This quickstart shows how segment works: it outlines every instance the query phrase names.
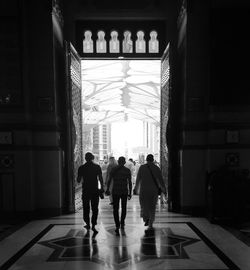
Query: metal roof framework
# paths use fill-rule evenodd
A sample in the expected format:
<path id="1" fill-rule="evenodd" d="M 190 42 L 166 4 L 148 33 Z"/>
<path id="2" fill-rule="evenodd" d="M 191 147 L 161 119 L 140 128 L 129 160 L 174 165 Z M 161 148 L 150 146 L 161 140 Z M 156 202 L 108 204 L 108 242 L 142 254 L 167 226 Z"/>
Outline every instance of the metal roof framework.
<path id="1" fill-rule="evenodd" d="M 160 121 L 160 83 L 161 69 L 160 60 L 83 60 L 81 64 L 82 88 L 83 120 L 83 124 L 91 128 L 96 125 L 115 122 L 127 121 L 132 118 L 152 123 L 159 127 Z"/>

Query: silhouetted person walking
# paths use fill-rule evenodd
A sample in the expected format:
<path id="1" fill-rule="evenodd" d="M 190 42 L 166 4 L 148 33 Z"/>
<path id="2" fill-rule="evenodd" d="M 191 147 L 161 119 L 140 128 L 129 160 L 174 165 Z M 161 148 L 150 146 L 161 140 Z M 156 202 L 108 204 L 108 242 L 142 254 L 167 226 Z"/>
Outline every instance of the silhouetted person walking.
<path id="1" fill-rule="evenodd" d="M 111 170 L 110 176 L 107 183 L 107 189 L 106 194 L 109 195 L 110 193 L 110 189 L 109 191 L 111 181 L 113 178 L 113 187 L 112 191 L 113 203 L 113 213 L 114 219 L 116 226 L 116 230 L 115 230 L 118 235 L 119 231 L 119 228 L 124 229 L 125 223 L 126 214 L 127 206 L 127 199 L 131 200 L 132 184 L 131 177 L 131 173 L 129 169 L 124 166 L 125 162 L 126 162 L 124 157 L 119 157 L 118 162 L 118 166 L 117 166 Z M 121 199 L 121 219 L 119 219 L 119 203 Z"/>
<path id="2" fill-rule="evenodd" d="M 107 189 L 107 183 L 110 176 L 110 174 L 113 168 L 117 166 L 118 164 L 114 157 L 112 155 L 109 159 L 109 163 L 107 168 L 106 179 L 104 179 L 105 183 L 106 191 Z M 110 205 L 113 205 L 113 199 L 111 193 L 109 197 L 110 201 Z M 112 189 L 113 185 L 112 180 L 109 187 L 109 192 L 110 190 L 112 194 Z"/>
<path id="3" fill-rule="evenodd" d="M 139 198 L 141 209 L 141 216 L 145 222 L 145 226 L 149 226 L 149 230 L 153 228 L 153 223 L 155 219 L 155 212 L 158 195 L 159 187 L 163 193 L 166 193 L 166 190 L 161 171 L 158 166 L 154 164 L 154 158 L 152 154 L 148 154 L 146 159 L 147 163 L 140 166 L 137 176 L 134 190 L 134 194 L 137 194 L 139 189 Z"/>
<path id="4" fill-rule="evenodd" d="M 88 151 L 85 155 L 86 164 L 79 166 L 78 173 L 77 182 L 80 183 L 82 179 L 82 192 L 83 214 L 83 218 L 86 224 L 84 227 L 88 230 L 90 229 L 90 203 L 91 205 L 92 215 L 91 219 L 92 229 L 96 234 L 97 232 L 95 225 L 97 224 L 99 197 L 100 192 L 98 186 L 98 181 L 100 182 L 101 192 L 104 192 L 103 185 L 103 181 L 101 167 L 93 162 L 94 158 L 93 154 Z"/>
<path id="5" fill-rule="evenodd" d="M 124 166 L 128 168 L 129 170 L 130 168 L 131 174 L 132 185 L 136 184 L 135 183 L 135 179 L 134 175 L 135 171 L 135 167 L 134 162 L 132 158 L 128 158 L 130 159 L 126 162 Z"/>

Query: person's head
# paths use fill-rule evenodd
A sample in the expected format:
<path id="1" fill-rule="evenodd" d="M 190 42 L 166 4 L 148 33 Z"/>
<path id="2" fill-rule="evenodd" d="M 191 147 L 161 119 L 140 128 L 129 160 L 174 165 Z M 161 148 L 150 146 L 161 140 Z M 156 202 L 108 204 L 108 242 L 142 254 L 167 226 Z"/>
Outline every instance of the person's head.
<path id="1" fill-rule="evenodd" d="M 117 162 L 113 156 L 112 156 L 110 157 L 109 158 L 109 164 L 113 165 L 114 163 L 116 166 Z"/>
<path id="2" fill-rule="evenodd" d="M 88 163 L 89 162 L 94 160 L 94 156 L 91 152 L 87 152 L 85 155 L 85 159 Z"/>
<path id="3" fill-rule="evenodd" d="M 153 162 L 154 160 L 154 156 L 152 154 L 148 154 L 146 158 L 146 161 L 149 162 Z"/>
<path id="4" fill-rule="evenodd" d="M 120 158 L 119 156 L 118 163 L 119 165 L 123 165 L 127 162 L 126 161 L 125 157 L 121 156 Z"/>
<path id="5" fill-rule="evenodd" d="M 131 158 L 128 159 L 130 160 L 128 161 L 133 162 L 133 159 Z"/>

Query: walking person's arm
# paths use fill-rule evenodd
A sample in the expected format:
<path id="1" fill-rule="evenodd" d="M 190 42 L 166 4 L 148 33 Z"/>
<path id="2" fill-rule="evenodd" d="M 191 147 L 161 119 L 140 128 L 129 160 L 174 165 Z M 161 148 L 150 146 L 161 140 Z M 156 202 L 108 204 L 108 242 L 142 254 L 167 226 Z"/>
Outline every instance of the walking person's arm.
<path id="1" fill-rule="evenodd" d="M 133 192 L 133 194 L 138 194 L 139 185 L 141 180 L 141 167 L 140 167 L 137 174 L 135 186 Z"/>
<path id="2" fill-rule="evenodd" d="M 82 179 L 82 176 L 80 172 L 80 166 L 78 169 L 77 182 L 80 183 Z"/>
<path id="3" fill-rule="evenodd" d="M 163 193 L 166 194 L 166 188 L 162 175 L 161 169 L 158 167 L 158 177 L 159 183 Z"/>
<path id="4" fill-rule="evenodd" d="M 104 186 L 103 181 L 102 172 L 101 168 L 100 168 L 98 176 L 99 181 L 101 186 L 101 189 L 104 193 Z"/>
<path id="5" fill-rule="evenodd" d="M 107 196 L 110 195 L 110 190 L 109 190 L 111 182 L 112 176 L 112 170 L 109 174 L 109 176 L 107 182 L 106 193 L 105 193 Z"/>
<path id="6" fill-rule="evenodd" d="M 108 165 L 107 170 L 105 182 L 105 187 L 107 191 L 108 182 L 110 177 L 111 170 L 111 167 L 112 166 Z"/>
<path id="7" fill-rule="evenodd" d="M 129 191 L 128 198 L 130 200 L 132 196 L 132 182 L 131 177 L 131 173 L 130 171 L 128 178 Z"/>

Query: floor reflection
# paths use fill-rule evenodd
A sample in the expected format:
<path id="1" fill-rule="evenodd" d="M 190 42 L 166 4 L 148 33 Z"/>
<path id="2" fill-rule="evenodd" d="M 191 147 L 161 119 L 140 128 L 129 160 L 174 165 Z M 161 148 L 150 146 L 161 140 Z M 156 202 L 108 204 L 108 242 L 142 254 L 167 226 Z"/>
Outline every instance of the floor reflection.
<path id="1" fill-rule="evenodd" d="M 54 251 L 47 261 L 67 261 L 86 260 L 111 266 L 126 263 L 137 263 L 146 260 L 146 259 L 169 258 L 179 259 L 188 258 L 188 254 L 185 252 L 184 247 L 192 244 L 201 240 L 179 235 L 175 235 L 170 228 L 158 228 L 154 230 L 142 230 L 136 226 L 129 226 L 118 235 L 114 233 L 115 227 L 113 226 L 108 226 L 105 228 L 101 229 L 99 233 L 94 235 L 92 231 L 74 229 L 70 229 L 64 237 L 57 238 L 46 241 L 39 242 L 39 244 L 52 248 Z"/>
<path id="2" fill-rule="evenodd" d="M 62 253 L 61 257 L 64 258 L 84 258 L 91 261 L 96 255 L 97 258 L 98 254 L 98 246 L 97 241 L 95 238 L 96 234 L 93 234 L 92 238 L 91 236 L 90 238 L 90 233 L 88 230 L 85 235 L 81 239 L 77 238 L 72 238 L 65 241 L 61 245 L 65 247 L 67 244 L 68 240 L 72 241 L 73 239 L 76 240 L 80 240 L 79 242 L 75 241 L 75 245 L 73 245 L 70 247 L 66 248 L 65 252 Z M 60 241 L 56 241 L 58 242 L 53 242 L 58 245 Z M 79 238 L 79 233 L 78 236 Z"/>
<path id="3" fill-rule="evenodd" d="M 155 230 L 145 230 L 145 234 L 141 239 L 141 255 L 148 256 L 155 258 L 164 258 L 181 259 L 188 258 L 188 254 L 185 252 L 184 247 L 192 244 L 200 240 L 197 239 L 190 238 L 185 236 L 175 235 L 170 228 L 163 228 Z"/>
<path id="4" fill-rule="evenodd" d="M 52 218 L 48 220 L 37 221 L 29 223 L 2 242 L 1 255 L 1 269 L 15 269 L 26 270 L 30 269 L 43 270 L 83 269 L 94 270 L 108 269 L 119 270 L 131 269 L 135 270 L 154 269 L 158 270 L 167 269 L 244 269 L 249 270 L 248 249 L 243 249 L 244 253 L 240 268 L 233 262 L 238 258 L 231 259 L 229 254 L 237 254 L 229 249 L 242 251 L 242 243 L 234 237 L 229 237 L 228 232 L 219 227 L 212 226 L 203 219 L 196 219 L 158 209 L 154 231 L 146 231 L 139 214 L 140 209 L 138 198 L 132 198 L 128 207 L 125 230 L 116 235 L 112 212 L 112 208 L 109 204 L 108 198 L 100 203 L 100 217 L 97 227 L 99 232 L 96 234 L 83 228 L 82 219 L 82 213 Z M 225 254 L 224 237 L 230 243 L 230 247 Z M 5 248 L 6 243 L 9 248 Z"/>

